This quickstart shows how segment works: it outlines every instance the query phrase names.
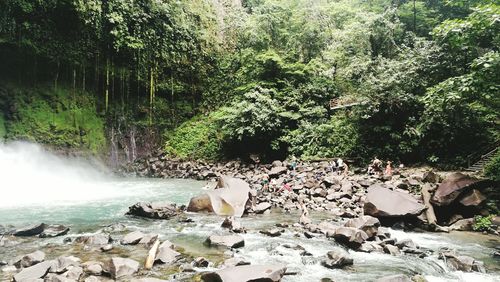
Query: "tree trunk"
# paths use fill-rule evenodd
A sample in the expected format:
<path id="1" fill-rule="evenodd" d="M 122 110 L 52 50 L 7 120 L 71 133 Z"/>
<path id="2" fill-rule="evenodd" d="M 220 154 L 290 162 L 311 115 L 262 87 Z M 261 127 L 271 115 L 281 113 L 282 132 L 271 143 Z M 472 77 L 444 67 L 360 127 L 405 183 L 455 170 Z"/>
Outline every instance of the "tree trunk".
<path id="1" fill-rule="evenodd" d="M 86 84 L 86 68 L 85 63 L 83 63 L 82 68 L 82 92 L 85 92 Z"/>
<path id="2" fill-rule="evenodd" d="M 106 81 L 105 98 L 105 113 L 109 112 L 108 111 L 109 97 L 109 84 L 110 86 L 109 79 L 109 58 L 107 58 L 106 63 Z"/>
<path id="3" fill-rule="evenodd" d="M 154 100 L 154 67 L 150 67 L 150 103 L 149 120 L 149 124 L 151 127 L 152 123 L 153 106 Z"/>
<path id="4" fill-rule="evenodd" d="M 57 90 L 58 86 L 59 73 L 60 69 L 60 62 L 58 58 L 57 63 L 56 72 L 54 82 L 54 89 Z"/>
<path id="5" fill-rule="evenodd" d="M 413 28 L 415 34 L 416 32 L 416 0 L 414 0 L 413 3 Z"/>

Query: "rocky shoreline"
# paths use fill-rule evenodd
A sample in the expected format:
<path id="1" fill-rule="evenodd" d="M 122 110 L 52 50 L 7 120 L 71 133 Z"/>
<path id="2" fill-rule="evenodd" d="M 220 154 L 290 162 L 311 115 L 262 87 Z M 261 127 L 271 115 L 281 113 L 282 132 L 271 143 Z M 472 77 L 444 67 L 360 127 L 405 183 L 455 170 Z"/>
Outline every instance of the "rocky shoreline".
<path id="1" fill-rule="evenodd" d="M 410 239 L 397 239 L 392 233 L 394 229 L 440 231 L 471 230 L 475 220 L 470 215 L 485 213 L 484 207 L 487 189 L 495 184 L 460 173 L 434 172 L 424 169 L 403 169 L 390 176 L 370 176 L 358 173 L 338 174 L 330 169 L 328 162 L 298 162 L 294 164 L 278 161 L 265 165 L 245 164 L 238 162 L 215 164 L 196 162 L 180 162 L 158 157 L 140 161 L 127 170 L 141 176 L 172 178 L 189 178 L 207 181 L 207 186 L 185 206 L 162 202 L 140 202 L 130 206 L 127 215 L 133 218 L 143 218 L 149 226 L 164 221 L 185 228 L 203 220 L 204 213 L 218 214 L 219 227 L 198 242 L 218 255 L 214 256 L 193 256 L 182 247 L 172 243 L 169 238 L 152 231 L 131 230 L 120 222 L 94 231 L 90 234 L 71 234 L 69 226 L 38 224 L 27 227 L 0 227 L 0 249 L 21 248 L 24 244 L 61 237 L 60 241 L 44 245 L 45 251 L 37 250 L 14 257 L 0 257 L 0 281 L 87 281 L 129 281 L 146 282 L 171 281 L 279 281 L 287 277 L 301 275 L 301 270 L 281 263 L 251 264 L 241 253 L 247 246 L 247 235 L 271 239 L 290 238 L 265 250 L 269 256 L 282 256 L 289 251 L 300 257 L 305 265 L 314 264 L 329 269 L 344 269 L 349 271 L 358 263 L 353 255 L 358 253 L 375 254 L 421 259 L 433 257 L 440 260 L 451 271 L 474 272 L 484 273 L 488 271 L 483 262 L 448 248 L 429 248 L 421 246 Z M 245 217 L 250 219 L 274 212 L 297 215 L 295 220 L 278 221 L 265 228 L 250 227 L 243 223 Z M 397 274 L 374 279 L 379 282 L 398 281 L 426 281 L 421 273 Z M 318 240 L 324 244 L 325 251 L 320 255 L 299 244 L 299 240 Z M 493 225 L 488 232 L 498 235 L 497 226 Z M 339 281 L 332 277 L 323 277 L 321 281 Z M 290 189 L 277 192 L 287 184 Z M 64 250 L 52 253 L 53 248 Z"/>

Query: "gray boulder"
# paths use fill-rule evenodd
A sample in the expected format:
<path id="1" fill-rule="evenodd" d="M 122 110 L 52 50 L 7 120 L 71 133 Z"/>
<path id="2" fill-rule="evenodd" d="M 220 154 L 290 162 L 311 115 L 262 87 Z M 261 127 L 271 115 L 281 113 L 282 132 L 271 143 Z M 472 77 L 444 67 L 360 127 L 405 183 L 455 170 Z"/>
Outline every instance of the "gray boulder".
<path id="1" fill-rule="evenodd" d="M 169 219 L 179 214 L 180 210 L 176 206 L 176 205 L 171 203 L 165 202 L 157 202 L 153 203 L 139 202 L 129 208 L 127 215 L 143 217 L 155 219 Z"/>
<path id="2" fill-rule="evenodd" d="M 18 268 L 26 268 L 34 265 L 44 261 L 45 259 L 45 253 L 39 250 L 32 253 L 22 256 L 21 258 L 14 262 L 14 265 Z"/>
<path id="3" fill-rule="evenodd" d="M 113 279 L 117 279 L 130 276 L 138 272 L 139 268 L 139 262 L 126 258 L 114 257 L 109 261 L 107 269 L 109 273 Z"/>
<path id="4" fill-rule="evenodd" d="M 210 246 L 220 247 L 233 248 L 239 248 L 244 246 L 244 239 L 242 236 L 238 235 L 222 235 L 224 236 L 216 235 L 211 235 L 204 243 Z"/>
<path id="5" fill-rule="evenodd" d="M 461 173 L 453 173 L 446 178 L 438 187 L 431 199 L 431 203 L 438 206 L 445 206 L 450 204 L 455 201 L 459 195 L 470 187 L 478 185 L 480 182 L 480 180 Z"/>
<path id="6" fill-rule="evenodd" d="M 253 208 L 254 213 L 258 214 L 262 214 L 263 213 L 267 210 L 268 210 L 273 206 L 268 202 L 262 202 L 258 204 Z"/>
<path id="7" fill-rule="evenodd" d="M 76 243 L 79 243 L 93 246 L 97 246 L 106 245 L 112 241 L 112 240 L 109 234 L 107 234 L 99 233 L 99 234 L 84 236 L 77 237 L 75 240 Z"/>
<path id="8" fill-rule="evenodd" d="M 350 219 L 346 222 L 344 226 L 356 228 L 362 230 L 367 234 L 369 238 L 373 238 L 377 234 L 378 230 L 378 227 L 380 227 L 380 222 L 377 218 L 370 216 L 360 216 L 362 217 Z"/>
<path id="9" fill-rule="evenodd" d="M 237 282 L 261 281 L 276 282 L 281 280 L 284 275 L 286 271 L 286 267 L 281 265 L 246 265 L 240 266 L 230 267 L 214 272 L 203 274 L 201 278 L 205 282 L 232 282 L 239 281 Z"/>
<path id="10" fill-rule="evenodd" d="M 351 227 L 340 227 L 335 230 L 333 237 L 336 241 L 349 247 L 355 249 L 359 248 L 368 238 L 368 236 L 364 231 Z"/>
<path id="11" fill-rule="evenodd" d="M 176 262 L 181 258 L 181 254 L 178 252 L 172 249 L 173 246 L 171 242 L 167 241 L 165 241 L 159 246 L 158 251 L 155 257 L 155 262 L 159 262 L 165 264 L 172 264 Z"/>
<path id="12" fill-rule="evenodd" d="M 20 229 L 15 230 L 13 233 L 14 236 L 20 236 L 18 237 L 25 236 L 35 236 L 41 234 L 47 226 L 46 224 L 42 223 L 41 224 L 37 224 L 28 226 Z"/>
<path id="13" fill-rule="evenodd" d="M 145 235 L 145 234 L 140 231 L 135 231 L 130 233 L 129 233 L 122 238 L 121 243 L 123 245 L 133 245 L 137 244 L 142 240 Z"/>
<path id="14" fill-rule="evenodd" d="M 62 225 L 49 225 L 44 228 L 44 230 L 39 235 L 40 238 L 47 238 L 61 236 L 65 235 L 69 232 L 70 228 Z"/>
<path id="15" fill-rule="evenodd" d="M 26 268 L 23 268 L 20 272 L 15 275 L 14 276 L 14 281 L 19 282 L 31 282 L 36 280 L 37 279 L 42 278 L 48 273 L 54 262 L 52 261 L 45 261 Z"/>
<path id="16" fill-rule="evenodd" d="M 81 262 L 82 261 L 78 258 L 73 256 L 69 256 L 65 257 L 66 256 L 62 256 L 58 258 L 54 261 L 54 265 L 51 267 L 50 272 L 55 273 L 62 273 L 68 271 L 69 268 L 78 267 L 80 266 Z"/>
<path id="17" fill-rule="evenodd" d="M 320 263 L 324 266 L 328 268 L 342 268 L 349 265 L 353 265 L 353 258 L 345 251 L 339 248 L 336 249 L 328 252 L 327 255 L 327 259 L 324 260 Z"/>
<path id="18" fill-rule="evenodd" d="M 393 191 L 387 188 L 382 187 L 379 185 L 372 185 L 368 190 L 364 207 L 364 213 L 378 218 L 383 217 L 394 218 L 415 217 L 421 214 L 425 210 L 425 206 L 417 201 L 414 197 L 409 194 L 397 191 Z"/>

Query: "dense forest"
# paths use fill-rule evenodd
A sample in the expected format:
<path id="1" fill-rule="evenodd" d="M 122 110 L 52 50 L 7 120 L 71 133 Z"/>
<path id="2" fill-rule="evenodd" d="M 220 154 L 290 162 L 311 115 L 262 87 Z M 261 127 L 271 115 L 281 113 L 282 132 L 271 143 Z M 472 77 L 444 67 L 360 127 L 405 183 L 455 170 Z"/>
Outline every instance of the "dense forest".
<path id="1" fill-rule="evenodd" d="M 7 139 L 27 139 L 63 148 L 88 149 L 96 153 L 109 152 L 110 146 L 124 150 L 129 160 L 159 147 L 173 157 L 210 160 L 234 158 L 258 154 L 264 159 L 283 158 L 291 155 L 305 159 L 343 157 L 361 161 L 376 156 L 411 163 L 464 165 L 470 157 L 497 143 L 500 138 L 499 124 L 500 102 L 500 2 L 493 0 L 424 0 L 202 0 L 180 1 L 146 0 L 125 1 L 117 0 L 6 0 L 0 2 L 0 109 L 0 135 Z M 489 170 L 499 169 L 500 155 L 496 156 Z M 332 109 L 329 102 L 333 99 L 346 106 Z"/>

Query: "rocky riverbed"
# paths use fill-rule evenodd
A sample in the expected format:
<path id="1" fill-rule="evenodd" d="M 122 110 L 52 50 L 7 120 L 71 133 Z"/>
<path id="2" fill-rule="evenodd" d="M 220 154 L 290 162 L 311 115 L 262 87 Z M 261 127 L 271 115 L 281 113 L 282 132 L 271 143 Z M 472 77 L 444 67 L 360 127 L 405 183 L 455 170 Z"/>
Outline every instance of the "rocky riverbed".
<path id="1" fill-rule="evenodd" d="M 174 162 L 160 156 L 135 165 L 134 170 L 140 176 L 171 178 L 192 178 L 204 181 L 183 200 L 169 201 L 169 197 L 150 197 L 140 202 L 142 195 L 137 193 L 136 201 L 112 211 L 122 216 L 110 216 L 106 224 L 77 225 L 68 220 L 59 223 L 56 216 L 49 224 L 40 224 L 36 218 L 31 219 L 32 227 L 12 222 L 0 228 L 0 281 L 160 281 L 250 281 L 405 281 L 499 281 L 499 270 L 496 246 L 500 245 L 495 224 L 490 229 L 491 235 L 452 230 L 470 230 L 473 223 L 472 215 L 486 212 L 483 205 L 491 183 L 461 174 L 414 169 L 402 170 L 389 177 L 358 174 L 339 175 L 331 171 L 327 162 L 298 163 L 296 167 L 279 161 L 266 165 L 248 165 L 237 162 L 217 164 Z M 290 192 L 264 191 L 262 185 L 267 176 L 276 191 L 288 183 Z M 428 216 L 429 207 L 435 208 L 435 222 L 430 222 Z M 105 200 L 92 207 L 97 210 L 105 208 Z M 216 180 L 224 174 L 216 189 Z M 72 208 L 62 207 L 63 211 L 70 212 Z M 425 193 L 431 194 L 426 201 Z M 240 209 L 243 217 L 238 217 Z"/>

